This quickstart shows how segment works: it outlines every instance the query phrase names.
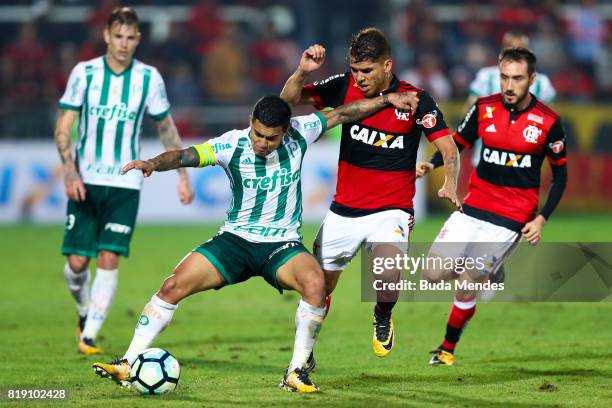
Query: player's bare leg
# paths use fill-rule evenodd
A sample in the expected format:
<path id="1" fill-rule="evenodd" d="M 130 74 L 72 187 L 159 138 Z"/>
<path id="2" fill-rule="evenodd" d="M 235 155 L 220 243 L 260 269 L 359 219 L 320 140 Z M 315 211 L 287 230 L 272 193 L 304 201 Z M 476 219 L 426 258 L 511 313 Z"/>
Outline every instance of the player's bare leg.
<path id="1" fill-rule="evenodd" d="M 449 268 L 445 262 L 442 261 L 447 257 L 445 257 L 435 253 L 429 253 L 427 256 L 428 261 L 423 269 L 423 278 L 430 282 L 435 283 L 442 281 L 449 281 L 457 278 L 458 276 L 455 272 L 454 268 Z"/>
<path id="2" fill-rule="evenodd" d="M 278 269 L 276 276 L 281 287 L 298 291 L 303 296 L 297 308 L 295 319 L 296 331 L 293 356 L 286 373 L 279 386 L 290 391 L 307 392 L 305 393 L 315 392 L 319 390 L 312 382 L 309 377 L 309 373 L 306 368 L 308 359 L 311 354 L 318 334 L 325 316 L 325 281 L 323 273 L 315 258 L 307 253 L 303 252 L 294 256 L 286 263 Z"/>
<path id="3" fill-rule="evenodd" d="M 197 252 L 192 252 L 183 259 L 175 269 L 173 274 L 164 281 L 158 293 L 153 296 L 142 312 L 135 330 L 134 336 L 126 353 L 121 359 L 108 363 L 95 363 L 93 366 L 96 373 L 103 377 L 111 379 L 121 385 L 128 385 L 130 367 L 142 351 L 148 348 L 154 340 L 170 323 L 177 306 L 178 302 L 194 293 L 223 286 L 225 282 L 223 278 L 206 257 Z"/>
<path id="4" fill-rule="evenodd" d="M 69 289 L 76 302 L 77 310 L 77 327 L 76 334 L 77 342 L 80 342 L 81 334 L 83 330 L 87 316 L 90 300 L 90 274 L 89 265 L 90 257 L 72 254 L 67 256 L 67 262 L 64 267 L 64 276 Z"/>

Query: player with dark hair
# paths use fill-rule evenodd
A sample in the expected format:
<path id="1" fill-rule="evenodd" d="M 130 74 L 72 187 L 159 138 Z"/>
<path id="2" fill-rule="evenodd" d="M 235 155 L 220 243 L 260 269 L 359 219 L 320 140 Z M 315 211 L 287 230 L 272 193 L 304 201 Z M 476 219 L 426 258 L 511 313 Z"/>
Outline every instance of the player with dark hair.
<path id="1" fill-rule="evenodd" d="M 475 258 L 486 255 L 484 270 L 471 270 L 458 274 L 451 268 L 438 267 L 424 270 L 425 277 L 433 282 L 456 278 L 462 281 L 481 282 L 496 272 L 512 253 L 521 237 L 534 246 L 539 242 L 544 226 L 561 199 L 567 182 L 565 134 L 559 116 L 528 91 L 535 80 L 536 56 L 526 48 L 507 48 L 502 51 L 499 58 L 501 93 L 478 99 L 453 136 L 460 150 L 473 146 L 477 139 L 482 139 L 481 157 L 477 167 L 471 174 L 468 193 L 463 204 L 463 212 L 454 212 L 445 223 L 430 250 L 429 257 Z M 463 330 L 476 311 L 476 290 L 458 290 L 450 313 L 443 341 L 430 360 L 431 365 L 453 365 L 454 351 Z M 545 204 L 537 214 L 541 167 L 545 157 L 550 161 L 553 176 L 552 184 Z M 417 176 L 422 176 L 443 163 L 441 156 L 436 153 L 429 163 L 417 163 Z"/>
<path id="2" fill-rule="evenodd" d="M 315 392 L 319 389 L 313 384 L 305 367 L 325 315 L 325 289 L 323 272 L 315 259 L 303 246 L 300 233 L 302 208 L 301 195 L 301 164 L 308 145 L 316 141 L 328 127 L 357 120 L 391 104 L 399 109 L 408 109 L 411 95 L 406 93 L 394 93 L 351 103 L 327 112 L 291 118 L 291 110 L 288 104 L 277 96 L 264 97 L 255 105 L 250 122 L 250 128 L 230 131 L 205 143 L 185 149 L 167 152 L 147 161 L 133 160 L 123 168 L 124 175 L 134 169 L 141 170 L 146 178 L 156 171 L 165 171 L 182 167 L 201 167 L 219 164 L 229 177 L 233 196 L 232 203 L 227 213 L 227 219 L 217 235 L 195 249 L 183 259 L 144 308 L 129 348 L 121 360 L 108 363 L 95 363 L 94 368 L 99 375 L 110 378 L 122 385 L 129 380 L 130 366 L 170 322 L 179 302 L 192 294 L 241 282 L 255 276 L 261 276 L 281 293 L 285 289 L 297 290 L 302 296 L 295 315 L 296 331 L 293 356 L 281 384 L 286 390 L 302 392 Z"/>
<path id="3" fill-rule="evenodd" d="M 365 28 L 352 37 L 348 55 L 350 72 L 336 75 L 322 81 L 306 84 L 307 76 L 321 67 L 325 59 L 325 48 L 317 44 L 305 50 L 296 71 L 287 81 L 280 96 L 292 105 L 311 104 L 320 109 L 337 106 L 351 101 L 372 98 L 391 92 L 416 92 L 419 100 L 416 110 L 407 113 L 389 106 L 369 117 L 343 125 L 340 149 L 336 194 L 315 241 L 314 252 L 325 273 L 326 291 L 328 297 L 335 288 L 342 271 L 355 255 L 362 244 L 367 244 L 376 256 L 393 256 L 407 251 L 410 233 L 413 225 L 413 199 L 415 191 L 415 167 L 417 151 L 422 132 L 443 155 L 446 179 L 438 194 L 460 207 L 456 194 L 456 179 L 458 171 L 458 153 L 442 114 L 437 105 L 427 92 L 397 78 L 393 73 L 393 63 L 390 44 L 381 30 L 374 28 Z M 374 352 L 379 358 L 390 354 L 394 343 L 394 329 L 391 312 L 397 300 L 398 292 L 378 292 L 373 315 L 374 329 L 372 344 Z M 314 367 L 314 358 L 310 357 L 309 368 Z M 397 280 L 399 270 L 389 278 Z"/>
<path id="4" fill-rule="evenodd" d="M 155 122 L 160 139 L 167 150 L 181 148 L 181 140 L 171 115 L 163 79 L 156 69 L 133 58 L 141 37 L 137 15 L 130 7 L 120 7 L 115 9 L 109 17 L 103 34 L 107 47 L 106 55 L 78 63 L 71 72 L 65 91 L 59 103 L 60 110 L 55 132 L 55 139 L 64 170 L 65 188 L 68 198 L 67 215 L 62 252 L 68 259 L 63 271 L 70 291 L 77 302 L 78 322 L 78 352 L 85 354 L 97 354 L 103 352 L 94 342 L 107 315 L 114 298 L 118 281 L 119 256 L 129 256 L 129 245 L 134 230 L 143 176 L 139 174 L 121 175 L 122 164 L 138 158 L 143 118 L 145 111 Z M 194 195 L 185 169 L 179 169 L 178 195 L 183 204 L 190 204 Z M 71 145 L 71 130 L 80 113 L 79 139 L 74 151 Z M 90 279 L 89 262 L 92 257 L 97 257 L 96 275 L 90 291 L 89 285 Z"/>

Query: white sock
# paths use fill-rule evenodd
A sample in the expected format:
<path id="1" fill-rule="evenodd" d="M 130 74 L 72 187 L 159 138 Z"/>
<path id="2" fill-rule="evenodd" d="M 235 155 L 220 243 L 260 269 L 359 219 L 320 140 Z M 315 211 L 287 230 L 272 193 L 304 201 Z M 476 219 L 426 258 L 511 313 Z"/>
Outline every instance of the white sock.
<path id="1" fill-rule="evenodd" d="M 127 351 L 123 357 L 132 365 L 142 351 L 148 348 L 154 340 L 170 323 L 177 306 L 164 301 L 155 294 L 147 304 L 144 309 L 140 317 L 137 325 L 135 329 L 134 336 Z"/>
<path id="2" fill-rule="evenodd" d="M 97 268 L 95 278 L 91 290 L 91 299 L 84 329 L 81 335 L 81 339 L 88 338 L 95 339 L 108 314 L 109 309 L 112 304 L 118 283 L 118 269 L 110 270 Z"/>
<path id="3" fill-rule="evenodd" d="M 64 269 L 64 276 L 70 291 L 77 304 L 77 311 L 79 315 L 83 317 L 87 314 L 90 300 L 90 292 L 89 288 L 90 278 L 90 272 L 89 268 L 80 273 L 75 273 L 70 267 L 68 263 L 66 263 Z"/>
<path id="4" fill-rule="evenodd" d="M 301 300 L 297 309 L 295 318 L 296 330 L 293 355 L 289 367 L 289 372 L 297 368 L 301 368 L 305 366 L 309 356 L 313 349 L 316 338 L 320 330 L 323 321 L 325 317 L 325 306 L 320 308 L 315 307 Z"/>

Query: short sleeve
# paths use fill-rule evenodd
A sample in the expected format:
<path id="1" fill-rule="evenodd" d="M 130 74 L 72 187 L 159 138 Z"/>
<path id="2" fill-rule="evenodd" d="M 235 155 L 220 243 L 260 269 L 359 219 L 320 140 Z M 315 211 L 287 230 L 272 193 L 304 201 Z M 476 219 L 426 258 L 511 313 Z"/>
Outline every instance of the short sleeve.
<path id="1" fill-rule="evenodd" d="M 300 134 L 305 140 L 308 145 L 317 141 L 327 128 L 327 122 L 323 114 L 319 112 L 313 113 L 313 114 L 291 118 L 290 126 Z"/>
<path id="2" fill-rule="evenodd" d="M 540 89 L 539 93 L 536 97 L 545 103 L 550 103 L 555 99 L 556 95 L 556 91 L 553 86 L 548 76 L 539 72 L 538 75 L 540 79 Z"/>
<path id="3" fill-rule="evenodd" d="M 169 112 L 170 108 L 170 104 L 167 95 L 163 79 L 158 71 L 154 67 L 151 71 L 151 76 L 149 90 L 147 97 L 146 105 L 149 116 L 155 120 L 161 120 L 165 118 Z"/>
<path id="4" fill-rule="evenodd" d="M 202 144 L 192 146 L 197 152 L 200 159 L 198 167 L 204 167 L 210 165 L 219 165 L 223 167 L 227 167 L 237 147 L 246 144 L 246 137 L 242 142 L 237 130 L 232 130 L 218 137 L 213 138 Z"/>
<path id="5" fill-rule="evenodd" d="M 550 129 L 547 136 L 545 149 L 546 155 L 552 166 L 562 166 L 566 164 L 566 135 L 560 120 L 558 117 L 557 119 Z"/>
<path id="6" fill-rule="evenodd" d="M 469 86 L 469 93 L 474 96 L 481 97 L 491 94 L 490 89 L 490 85 L 491 80 L 489 71 L 483 68 L 478 71 L 474 79 Z"/>
<path id="7" fill-rule="evenodd" d="M 474 104 L 468 111 L 460 125 L 458 126 L 457 131 L 453 134 L 453 138 L 456 143 L 460 144 L 464 147 L 472 147 L 478 138 L 478 109 L 477 104 Z"/>
<path id="8" fill-rule="evenodd" d="M 451 134 L 444 120 L 443 115 L 438 106 L 431 96 L 427 92 L 423 91 L 419 96 L 419 103 L 415 113 L 416 123 L 422 130 L 425 134 L 429 142 L 433 142 L 435 139 Z"/>
<path id="9" fill-rule="evenodd" d="M 87 83 L 84 63 L 79 63 L 72 70 L 68 79 L 65 91 L 59 102 L 59 108 L 80 111 L 82 105 L 83 105 Z"/>
<path id="10" fill-rule="evenodd" d="M 315 102 L 314 106 L 318 109 L 322 109 L 326 107 L 337 107 L 343 104 L 349 81 L 349 73 L 345 73 L 332 76 L 324 80 L 305 85 L 305 90 L 312 96 Z"/>

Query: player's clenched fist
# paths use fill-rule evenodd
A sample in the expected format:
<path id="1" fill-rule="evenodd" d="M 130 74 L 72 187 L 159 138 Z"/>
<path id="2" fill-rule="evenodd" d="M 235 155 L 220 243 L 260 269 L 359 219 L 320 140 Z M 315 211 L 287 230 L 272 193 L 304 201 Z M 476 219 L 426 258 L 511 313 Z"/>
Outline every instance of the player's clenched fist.
<path id="1" fill-rule="evenodd" d="M 149 161 L 134 160 L 125 165 L 122 169 L 121 174 L 124 175 L 129 171 L 133 169 L 140 169 L 145 177 L 149 177 L 154 170 L 153 164 Z"/>
<path id="2" fill-rule="evenodd" d="M 314 71 L 320 68 L 324 62 L 325 58 L 326 51 L 324 47 L 318 44 L 314 44 L 306 49 L 303 53 L 299 65 L 299 69 L 305 73 L 309 73 Z"/>

